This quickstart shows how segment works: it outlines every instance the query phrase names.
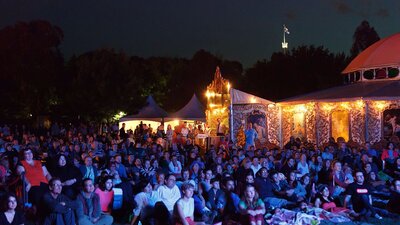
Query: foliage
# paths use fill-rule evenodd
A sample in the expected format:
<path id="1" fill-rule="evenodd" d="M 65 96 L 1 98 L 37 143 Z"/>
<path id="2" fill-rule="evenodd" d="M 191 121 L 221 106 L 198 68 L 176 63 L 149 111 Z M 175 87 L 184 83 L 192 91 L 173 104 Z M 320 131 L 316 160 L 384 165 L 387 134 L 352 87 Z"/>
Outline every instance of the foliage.
<path id="1" fill-rule="evenodd" d="M 142 78 L 143 69 L 137 67 L 127 55 L 122 52 L 117 53 L 113 50 L 105 49 L 100 49 L 95 51 L 83 54 L 78 57 L 72 57 L 67 65 L 67 69 L 70 80 L 65 96 L 67 113 L 71 115 L 78 115 L 82 118 L 90 120 L 94 120 L 109 119 L 118 112 L 134 111 L 141 104 L 143 104 L 144 99 L 141 95 L 141 88 L 144 81 Z M 139 61 L 143 59 L 134 59 Z"/>
<path id="2" fill-rule="evenodd" d="M 243 68 L 240 62 L 234 61 L 224 60 L 204 50 L 198 50 L 190 60 L 180 60 L 177 64 L 176 69 L 171 71 L 170 79 L 168 83 L 169 91 L 169 96 L 179 96 L 179 98 L 167 98 L 165 106 L 171 110 L 177 110 L 188 102 L 194 93 L 196 93 L 200 100 L 205 101 L 204 93 L 207 86 L 212 81 L 216 67 L 221 66 L 221 72 L 225 78 L 238 83 L 242 80 Z M 233 87 L 237 87 L 234 83 Z"/>
<path id="3" fill-rule="evenodd" d="M 356 29 L 353 35 L 353 43 L 350 51 L 351 55 L 352 58 L 356 57 L 358 54 L 367 48 L 371 45 L 380 40 L 379 36 L 373 27 L 370 27 L 370 25 L 368 21 L 365 20 L 361 22 L 361 23 Z"/>
<path id="4" fill-rule="evenodd" d="M 348 62 L 348 60 L 343 53 L 339 54 L 330 53 L 329 50 L 321 46 L 317 47 L 311 46 L 300 46 L 291 50 L 288 54 L 280 53 L 274 53 L 271 57 L 271 61 L 259 61 L 252 67 L 246 70 L 245 79 L 246 86 L 244 89 L 251 93 L 255 94 L 274 101 L 285 98 L 318 90 L 342 84 L 343 79 L 340 73 Z"/>
<path id="5" fill-rule="evenodd" d="M 233 87 L 272 100 L 280 99 L 341 84 L 343 79 L 340 73 L 348 62 L 348 58 L 343 54 L 333 54 L 323 47 L 301 46 L 293 49 L 286 54 L 274 52 L 270 60 L 260 60 L 244 72 L 241 62 L 224 59 L 204 50 L 197 51 L 190 59 L 166 57 L 156 57 L 144 58 L 126 55 L 123 51 L 118 52 L 113 49 L 99 49 L 69 58 L 65 63 L 59 48 L 63 40 L 63 33 L 60 28 L 45 21 L 33 21 L 28 23 L 20 23 L 0 30 L 0 81 L 2 85 L 0 92 L 0 116 L 4 119 L 14 119 L 29 118 L 31 114 L 35 117 L 42 115 L 61 116 L 71 119 L 99 120 L 110 119 L 117 113 L 122 112 L 130 114 L 136 113 L 145 103 L 145 98 L 151 94 L 162 107 L 170 112 L 177 110 L 187 103 L 194 92 L 205 103 L 204 92 L 208 84 L 212 81 L 215 68 L 219 66 L 224 77 L 230 81 Z M 368 24 L 356 30 L 355 39 L 361 40 L 368 27 L 372 34 L 376 33 Z M 362 49 L 364 45 L 359 44 L 357 49 Z"/>
<path id="6" fill-rule="evenodd" d="M 6 27 L 0 31 L 0 82 L 3 86 L 0 90 L 0 103 L 2 106 L 0 110 L 0 115 L 4 118 L 18 118 L 22 119 L 33 115 L 37 115 L 49 112 L 59 103 L 58 82 L 63 74 L 63 57 L 59 50 L 59 46 L 63 39 L 63 32 L 59 27 L 52 25 L 46 21 L 33 21 L 28 23 L 20 22 L 13 26 Z"/>

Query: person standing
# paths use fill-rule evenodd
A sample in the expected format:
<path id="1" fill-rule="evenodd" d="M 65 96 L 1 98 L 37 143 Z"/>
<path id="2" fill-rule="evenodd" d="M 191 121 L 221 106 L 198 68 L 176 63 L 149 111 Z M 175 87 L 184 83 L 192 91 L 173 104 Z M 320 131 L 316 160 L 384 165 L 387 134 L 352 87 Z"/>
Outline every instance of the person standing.
<path id="1" fill-rule="evenodd" d="M 225 134 L 225 126 L 221 123 L 221 119 L 219 117 L 217 120 L 217 131 L 216 129 L 217 136 L 224 136 Z"/>
<path id="2" fill-rule="evenodd" d="M 122 126 L 119 131 L 119 135 L 122 140 L 124 140 L 127 136 L 125 129 L 125 123 L 122 123 Z"/>
<path id="3" fill-rule="evenodd" d="M 250 122 L 249 121 L 248 126 L 245 132 L 245 150 L 249 150 L 251 146 L 255 147 L 255 139 L 257 138 L 257 134 L 256 130 L 252 127 L 252 123 Z"/>

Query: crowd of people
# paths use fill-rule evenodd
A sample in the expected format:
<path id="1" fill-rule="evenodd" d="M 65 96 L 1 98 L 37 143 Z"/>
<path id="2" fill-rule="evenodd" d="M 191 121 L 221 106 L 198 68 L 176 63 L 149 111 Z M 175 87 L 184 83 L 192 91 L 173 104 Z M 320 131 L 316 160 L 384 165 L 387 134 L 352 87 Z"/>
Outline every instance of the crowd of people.
<path id="1" fill-rule="evenodd" d="M 2 204 L 0 224 L 22 225 L 28 221 L 39 224 L 73 225 L 110 224 L 117 222 L 123 224 L 248 224 L 252 225 L 290 223 L 297 220 L 316 221 L 323 219 L 334 221 L 366 220 L 371 217 L 378 219 L 385 217 L 398 219 L 400 211 L 400 172 L 399 143 L 388 142 L 381 150 L 368 143 L 363 146 L 332 139 L 322 147 L 293 138 L 280 149 L 255 148 L 249 141 L 244 148 L 235 145 L 222 135 L 218 146 L 212 146 L 205 151 L 193 142 L 193 133 L 202 129 L 184 124 L 180 127 L 164 129 L 163 124 L 154 129 L 141 123 L 133 132 L 115 124 L 92 124 L 66 125 L 54 123 L 49 129 L 43 128 L 31 129 L 25 126 L 5 125 L 0 126 L 0 192 Z"/>

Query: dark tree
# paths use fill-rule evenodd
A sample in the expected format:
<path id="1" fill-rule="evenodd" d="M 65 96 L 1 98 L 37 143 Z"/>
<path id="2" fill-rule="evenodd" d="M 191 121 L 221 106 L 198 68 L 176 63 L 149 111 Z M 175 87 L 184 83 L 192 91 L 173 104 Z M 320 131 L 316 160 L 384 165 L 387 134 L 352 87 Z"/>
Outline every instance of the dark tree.
<path id="1" fill-rule="evenodd" d="M 252 67 L 246 70 L 245 78 L 246 76 L 243 89 L 251 93 L 274 101 L 326 88 L 338 85 L 342 83 L 343 79 L 340 73 L 347 64 L 347 58 L 342 54 L 336 54 L 331 53 L 326 49 L 322 47 L 306 46 L 301 46 L 291 50 L 288 54 L 278 53 L 273 54 L 270 61 L 259 61 Z"/>
<path id="2" fill-rule="evenodd" d="M 1 106 L 0 113 L 3 118 L 17 118 L 22 119 L 50 113 L 53 107 L 59 105 L 60 101 L 58 89 L 60 84 L 58 81 L 63 74 L 63 58 L 60 52 L 59 47 L 63 39 L 63 31 L 58 27 L 53 25 L 46 21 L 33 21 L 28 23 L 24 22 L 20 22 L 13 26 L 8 26 L 0 31 L 0 82 L 3 86 L 0 89 L 0 96 Z"/>
<path id="3" fill-rule="evenodd" d="M 123 111 L 132 113 L 145 102 L 142 93 L 144 93 L 144 81 L 145 69 L 144 60 L 140 58 L 136 58 L 130 59 L 127 55 L 122 52 L 118 53 L 111 49 L 100 49 L 95 51 L 83 54 L 78 57 L 72 57 L 67 66 L 67 70 L 71 80 L 69 87 L 65 95 L 66 102 L 65 107 L 68 111 L 64 112 L 70 115 L 75 115 L 88 120 L 94 120 L 109 119 L 119 111 Z"/>
<path id="4" fill-rule="evenodd" d="M 378 34 L 373 27 L 371 27 L 368 21 L 365 20 L 361 22 L 361 23 L 356 29 L 353 35 L 353 44 L 350 51 L 351 55 L 352 58 L 356 57 L 358 54 L 367 48 L 371 45 L 380 40 L 380 38 Z"/>
<path id="5" fill-rule="evenodd" d="M 180 59 L 176 59 L 172 61 L 172 66 L 169 78 L 168 86 L 169 88 L 165 104 L 165 109 L 172 111 L 177 110 L 184 106 L 190 99 L 194 92 L 196 93 L 199 99 L 205 103 L 205 98 L 204 93 L 208 84 L 210 84 L 213 78 L 216 67 L 220 66 L 223 77 L 228 79 L 233 83 L 233 87 L 238 88 L 243 78 L 243 68 L 240 62 L 235 61 L 225 60 L 210 53 L 204 50 L 198 50 L 190 60 Z M 168 96 L 179 96 L 179 98 L 171 98 Z"/>

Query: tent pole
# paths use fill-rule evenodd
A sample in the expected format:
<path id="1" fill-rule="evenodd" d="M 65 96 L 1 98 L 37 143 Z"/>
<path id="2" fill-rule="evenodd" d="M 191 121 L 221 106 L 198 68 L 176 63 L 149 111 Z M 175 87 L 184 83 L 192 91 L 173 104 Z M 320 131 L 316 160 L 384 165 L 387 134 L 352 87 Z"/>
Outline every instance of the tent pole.
<path id="1" fill-rule="evenodd" d="M 284 144 L 283 141 L 283 133 L 282 135 L 283 130 L 282 125 L 283 121 L 282 116 L 283 116 L 282 111 L 282 106 L 280 106 L 279 109 L 279 140 L 281 149 L 283 149 Z"/>
<path id="2" fill-rule="evenodd" d="M 369 108 L 368 104 L 370 103 L 366 102 L 365 103 L 365 143 L 366 143 L 370 142 L 368 141 L 369 137 L 368 132 L 368 121 L 369 119 L 368 114 Z"/>
<path id="3" fill-rule="evenodd" d="M 232 142 L 233 140 L 233 107 L 231 102 L 230 107 L 230 138 Z"/>
<path id="4" fill-rule="evenodd" d="M 232 92 L 233 91 L 229 90 L 230 94 L 230 138 L 233 143 L 233 103 Z"/>

